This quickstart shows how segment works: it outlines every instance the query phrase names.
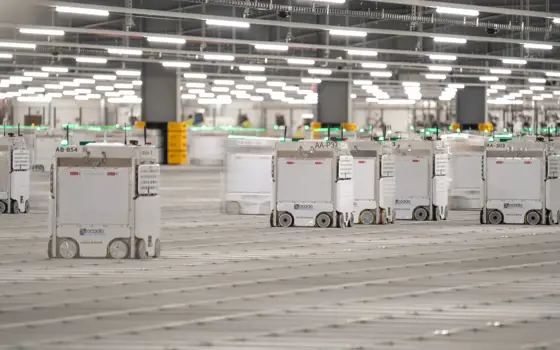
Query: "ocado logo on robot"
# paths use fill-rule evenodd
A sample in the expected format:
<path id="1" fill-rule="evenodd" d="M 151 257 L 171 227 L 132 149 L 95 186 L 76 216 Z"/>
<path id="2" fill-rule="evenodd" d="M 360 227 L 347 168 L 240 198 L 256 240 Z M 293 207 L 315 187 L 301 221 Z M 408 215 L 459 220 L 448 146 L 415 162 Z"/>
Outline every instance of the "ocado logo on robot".
<path id="1" fill-rule="evenodd" d="M 401 200 L 397 199 L 395 202 L 395 204 L 411 204 L 411 200 Z"/>
<path id="2" fill-rule="evenodd" d="M 294 204 L 294 210 L 298 210 L 313 209 L 313 205 L 308 205 Z"/>
<path id="3" fill-rule="evenodd" d="M 510 208 L 523 208 L 523 204 L 521 203 L 504 203 L 504 207 L 505 209 Z"/>
<path id="4" fill-rule="evenodd" d="M 79 231 L 80 236 L 87 236 L 100 235 L 104 235 L 105 233 L 106 232 L 102 229 L 84 229 L 84 228 Z"/>

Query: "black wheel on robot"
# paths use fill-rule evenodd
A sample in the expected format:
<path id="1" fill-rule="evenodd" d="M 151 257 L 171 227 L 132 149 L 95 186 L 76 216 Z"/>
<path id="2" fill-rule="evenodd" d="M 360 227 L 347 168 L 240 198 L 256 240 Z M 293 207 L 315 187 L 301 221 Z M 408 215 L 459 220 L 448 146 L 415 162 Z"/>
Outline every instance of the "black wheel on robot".
<path id="1" fill-rule="evenodd" d="M 531 225 L 539 225 L 542 219 L 540 213 L 539 213 L 536 211 L 529 211 L 526 215 L 525 220 L 526 224 Z"/>
<path id="2" fill-rule="evenodd" d="M 482 208 L 480 211 L 480 219 L 479 217 L 480 224 L 484 224 L 484 219 L 483 221 L 484 215 L 484 211 Z"/>
<path id="3" fill-rule="evenodd" d="M 278 226 L 283 227 L 289 227 L 293 226 L 294 222 L 293 216 L 289 213 L 287 212 L 283 212 L 278 215 Z"/>
<path id="4" fill-rule="evenodd" d="M 414 209 L 413 214 L 413 220 L 418 221 L 424 221 L 428 220 L 429 216 L 429 212 L 426 208 L 422 207 L 418 207 Z"/>
<path id="5" fill-rule="evenodd" d="M 352 227 L 354 226 L 354 222 L 355 218 L 354 219 L 354 215 L 353 212 L 350 216 L 350 219 L 348 220 L 347 227 Z"/>
<path id="6" fill-rule="evenodd" d="M 331 215 L 330 215 L 326 213 L 321 213 L 317 215 L 316 220 L 316 225 L 319 227 L 323 228 L 327 228 L 331 226 L 332 224 L 332 220 Z"/>
<path id="7" fill-rule="evenodd" d="M 270 227 L 275 227 L 274 222 L 274 216 L 273 212 L 271 212 L 269 220 L 270 222 Z"/>
<path id="8" fill-rule="evenodd" d="M 128 243 L 123 240 L 119 239 L 115 239 L 108 245 L 107 249 L 108 253 L 108 257 L 115 259 L 124 259 L 128 257 L 130 252 L 130 248 Z"/>
<path id="9" fill-rule="evenodd" d="M 231 201 L 227 201 L 229 202 L 226 202 L 225 210 L 227 214 L 234 215 L 240 215 L 241 211 L 241 205 L 237 202 Z"/>
<path id="10" fill-rule="evenodd" d="M 30 204 L 28 199 L 25 203 L 25 213 L 29 213 L 30 209 Z"/>
<path id="11" fill-rule="evenodd" d="M 491 224 L 496 225 L 503 223 L 503 219 L 504 219 L 503 215 L 500 211 L 496 210 L 492 210 L 488 212 L 487 217 L 487 222 Z"/>
<path id="12" fill-rule="evenodd" d="M 382 208 L 380 208 L 379 211 L 380 218 L 379 223 L 383 225 L 387 223 L 388 217 L 387 218 L 387 213 L 386 209 Z"/>
<path id="13" fill-rule="evenodd" d="M 337 227 L 340 228 L 345 228 L 346 226 L 346 221 L 344 219 L 344 214 L 342 213 L 338 213 L 337 211 Z"/>
<path id="14" fill-rule="evenodd" d="M 158 258 L 161 257 L 161 244 L 159 239 L 156 239 L 155 243 L 154 244 L 154 258 Z"/>
<path id="15" fill-rule="evenodd" d="M 53 258 L 54 257 L 52 253 L 52 239 L 49 239 L 48 244 L 47 255 L 49 259 Z"/>
<path id="16" fill-rule="evenodd" d="M 397 219 L 396 216 L 396 211 L 393 209 L 391 209 L 391 224 L 395 224 Z"/>
<path id="17" fill-rule="evenodd" d="M 8 209 L 8 207 L 7 203 L 1 200 L 0 201 L 0 214 L 4 214 L 7 213 Z"/>
<path id="18" fill-rule="evenodd" d="M 76 258 L 79 254 L 79 246 L 77 242 L 72 239 L 70 239 L 64 238 L 66 239 L 61 239 L 59 243 L 58 244 L 58 249 L 57 256 L 61 258 L 68 259 L 72 259 Z"/>
<path id="19" fill-rule="evenodd" d="M 375 224 L 375 215 L 374 211 L 367 209 L 365 210 L 363 210 L 359 215 L 359 223 L 363 224 L 364 225 L 371 225 Z"/>
<path id="20" fill-rule="evenodd" d="M 12 200 L 12 207 L 11 209 L 13 214 L 20 214 L 21 212 L 19 207 L 19 203 L 15 200 Z"/>
<path id="21" fill-rule="evenodd" d="M 145 241 L 142 239 L 137 239 L 136 242 L 136 249 L 135 253 L 136 259 L 140 259 L 140 260 L 148 258 L 147 257 L 147 249 Z"/>

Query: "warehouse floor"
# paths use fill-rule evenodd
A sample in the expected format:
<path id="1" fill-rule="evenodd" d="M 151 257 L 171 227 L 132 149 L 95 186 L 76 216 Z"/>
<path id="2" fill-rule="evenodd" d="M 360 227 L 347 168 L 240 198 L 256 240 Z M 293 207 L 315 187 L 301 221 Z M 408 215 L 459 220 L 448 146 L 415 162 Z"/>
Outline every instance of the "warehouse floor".
<path id="1" fill-rule="evenodd" d="M 447 223 L 402 223 L 381 227 L 357 227 L 349 229 L 271 229 L 267 217 L 232 217 L 219 214 L 220 183 L 218 171 L 201 168 L 165 168 L 162 181 L 162 259 L 142 261 L 82 260 L 47 260 L 46 255 L 48 174 L 33 174 L 32 214 L 0 217 L 0 349 L 78 350 L 83 349 L 131 350 L 154 349 L 325 349 L 396 349 L 471 350 L 560 349 L 560 234 L 557 227 L 479 226 L 477 212 L 454 212 Z"/>

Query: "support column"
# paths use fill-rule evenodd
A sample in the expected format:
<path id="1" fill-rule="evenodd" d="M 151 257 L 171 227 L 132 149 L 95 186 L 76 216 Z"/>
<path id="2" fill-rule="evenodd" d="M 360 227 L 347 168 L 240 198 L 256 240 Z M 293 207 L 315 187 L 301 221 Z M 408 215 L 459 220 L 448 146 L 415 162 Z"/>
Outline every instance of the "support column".
<path id="1" fill-rule="evenodd" d="M 486 87 L 466 87 L 457 92 L 456 107 L 457 123 L 461 124 L 461 129 L 466 130 L 478 130 L 478 123 L 486 123 L 487 115 L 487 98 Z"/>
<path id="2" fill-rule="evenodd" d="M 324 126 L 339 127 L 341 123 L 345 123 L 351 120 L 352 107 L 351 90 L 351 85 L 347 82 L 332 82 L 326 81 L 319 84 L 318 88 L 317 121 L 319 122 Z"/>
<path id="3" fill-rule="evenodd" d="M 150 122 L 174 122 L 180 120 L 181 112 L 180 85 L 180 80 L 176 70 L 163 67 L 159 64 L 151 63 L 144 63 L 142 66 L 142 107 L 141 116 L 143 121 Z"/>

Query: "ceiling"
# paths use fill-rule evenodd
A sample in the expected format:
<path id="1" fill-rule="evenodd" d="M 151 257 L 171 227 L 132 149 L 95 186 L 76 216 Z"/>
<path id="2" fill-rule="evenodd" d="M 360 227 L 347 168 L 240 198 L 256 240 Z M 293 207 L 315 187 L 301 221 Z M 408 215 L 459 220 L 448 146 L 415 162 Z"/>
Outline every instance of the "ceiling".
<path id="1" fill-rule="evenodd" d="M 560 60 L 555 58 L 560 50 L 560 23 L 555 24 L 553 19 L 560 16 L 560 3 L 552 0 L 487 0 L 440 2 L 416 0 L 354 1 L 339 4 L 300 0 L 244 1 L 236 0 L 115 0 L 65 1 L 33 0 L 4 0 L 0 17 L 0 96 L 31 100 L 46 93 L 57 98 L 62 92 L 80 89 L 78 99 L 97 98 L 107 94 L 115 102 L 139 102 L 139 98 L 124 98 L 115 91 L 132 90 L 139 94 L 139 77 L 134 75 L 117 75 L 116 80 L 83 82 L 77 87 L 70 83 L 76 79 L 92 79 L 93 75 L 115 74 L 116 70 L 138 71 L 144 63 L 180 62 L 179 73 L 205 73 L 199 84 L 220 79 L 234 80 L 235 84 L 252 85 L 255 89 L 234 89 L 236 85 L 228 85 L 215 93 L 227 94 L 231 90 L 246 90 L 239 98 L 270 99 L 270 92 L 256 93 L 256 88 L 278 90 L 277 100 L 296 103 L 315 103 L 314 93 L 297 93 L 312 90 L 311 79 L 354 81 L 356 99 L 372 102 L 387 99 L 433 99 L 452 100 L 456 89 L 462 86 L 489 86 L 491 101 L 500 104 L 531 102 L 557 104 L 560 91 L 555 81 L 560 78 Z M 50 72 L 48 77 L 33 76 L 33 80 L 15 84 L 18 76 L 39 72 L 45 67 L 63 68 L 60 72 Z M 60 12 L 61 7 L 81 8 L 104 13 L 89 14 Z M 77 57 L 107 59 L 107 63 L 77 62 Z M 183 86 L 184 98 L 198 100 L 200 92 L 190 94 L 188 86 Z M 244 80 L 247 75 L 265 77 L 267 81 Z M 479 11 L 478 16 L 462 15 L 464 10 Z M 35 45 L 28 48 L 13 48 L 13 43 Z M 230 55 L 230 61 L 206 55 Z M 139 50 L 138 55 L 121 51 L 125 48 Z M 403 87 L 407 82 L 420 83 L 420 87 Z M 299 89 L 283 89 L 279 81 Z M 492 76 L 495 81 L 482 81 L 480 76 Z M 504 59 L 522 60 L 509 65 Z M 203 89 L 208 96 L 213 92 L 209 86 Z M 121 49 L 120 53 L 108 52 L 108 48 Z M 66 86 L 54 88 L 61 82 L 67 82 Z M 444 5 L 455 9 L 440 9 Z M 248 65 L 252 71 L 243 70 Z"/>

